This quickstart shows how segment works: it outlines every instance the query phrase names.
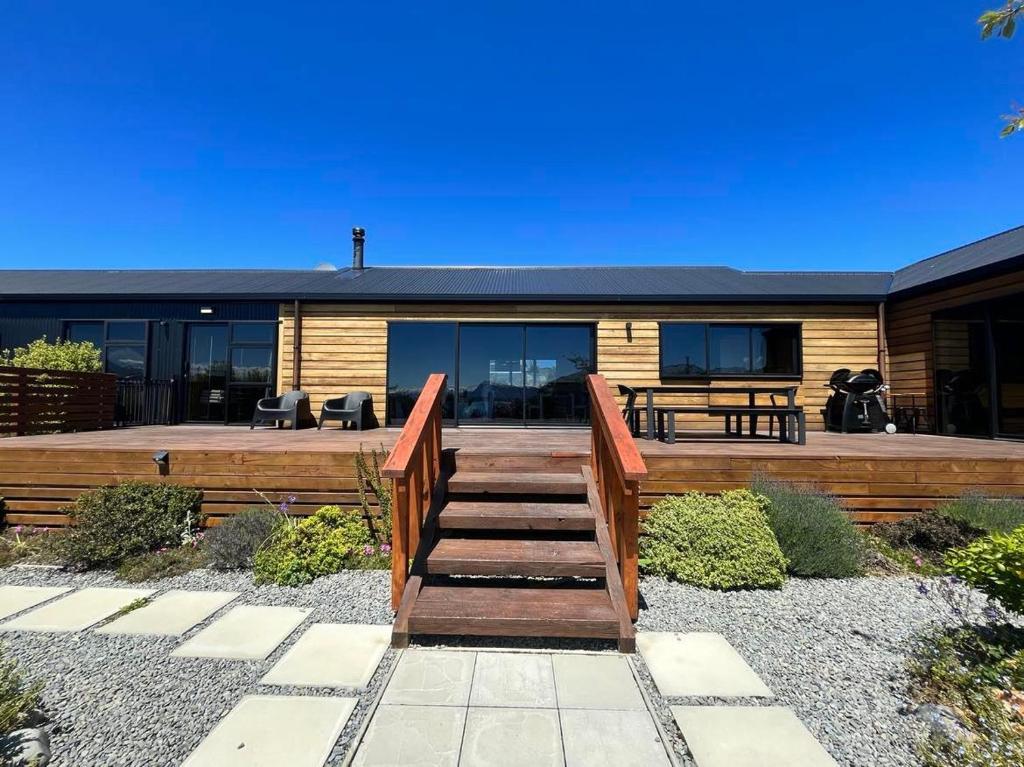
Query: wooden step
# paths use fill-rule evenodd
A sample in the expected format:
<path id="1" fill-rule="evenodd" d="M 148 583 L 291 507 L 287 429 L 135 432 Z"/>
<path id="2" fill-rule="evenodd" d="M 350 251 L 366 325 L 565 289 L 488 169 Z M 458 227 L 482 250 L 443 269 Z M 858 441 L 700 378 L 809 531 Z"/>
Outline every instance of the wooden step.
<path id="1" fill-rule="evenodd" d="M 619 622 L 605 589 L 587 588 L 510 588 L 458 586 L 423 586 L 408 618 L 408 632 L 415 634 L 554 637 L 618 638 Z"/>
<path id="2" fill-rule="evenodd" d="M 586 541 L 507 540 L 470 538 L 443 538 L 436 543 L 426 560 L 427 574 L 545 577 L 603 577 L 607 574 L 605 560 L 596 542 Z"/>
<path id="3" fill-rule="evenodd" d="M 550 495 L 582 495 L 586 493 L 586 485 L 581 473 L 528 473 L 520 474 L 508 472 L 474 472 L 456 471 L 448 481 L 448 491 L 454 493 L 477 493 Z"/>
<path id="4" fill-rule="evenodd" d="M 437 517 L 440 529 L 484 530 L 593 530 L 595 526 L 595 516 L 587 504 L 559 503 L 502 502 L 476 501 L 450 501 Z"/>

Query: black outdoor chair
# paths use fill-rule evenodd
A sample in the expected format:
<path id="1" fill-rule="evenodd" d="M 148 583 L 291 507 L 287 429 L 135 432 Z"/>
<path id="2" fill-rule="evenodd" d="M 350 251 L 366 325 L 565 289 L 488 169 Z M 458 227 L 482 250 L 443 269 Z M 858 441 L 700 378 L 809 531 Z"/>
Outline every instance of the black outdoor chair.
<path id="1" fill-rule="evenodd" d="M 622 411 L 623 417 L 633 436 L 639 436 L 640 424 L 639 411 L 636 410 L 636 401 L 638 394 L 634 388 L 619 384 L 618 387 L 618 393 L 626 398 L 625 405 Z"/>
<path id="2" fill-rule="evenodd" d="M 257 403 L 250 427 L 251 431 L 256 424 L 269 422 L 276 423 L 279 428 L 283 425 L 283 421 L 291 421 L 293 431 L 298 429 L 300 421 L 308 424 L 313 421 L 308 394 L 301 391 L 292 391 L 283 395 L 260 399 Z"/>
<path id="3" fill-rule="evenodd" d="M 348 394 L 340 398 L 328 399 L 323 403 L 317 429 L 321 429 L 326 420 L 341 421 L 343 430 L 346 423 L 352 423 L 356 430 L 364 430 L 364 416 L 367 411 L 372 408 L 372 398 L 370 393 L 360 391 Z"/>

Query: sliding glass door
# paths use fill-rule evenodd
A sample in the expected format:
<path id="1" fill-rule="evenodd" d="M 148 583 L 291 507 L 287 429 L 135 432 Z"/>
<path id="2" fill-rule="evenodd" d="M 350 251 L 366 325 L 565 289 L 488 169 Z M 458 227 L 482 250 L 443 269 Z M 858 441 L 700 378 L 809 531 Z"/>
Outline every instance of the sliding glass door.
<path id="1" fill-rule="evenodd" d="M 272 323 L 239 323 L 195 323 L 188 326 L 186 370 L 186 420 L 196 422 L 227 423 L 244 423 L 251 420 L 257 400 L 272 394 L 273 382 L 273 364 L 276 339 L 276 325 Z"/>
<path id="2" fill-rule="evenodd" d="M 584 377 L 595 370 L 595 327 L 590 324 L 474 323 L 395 322 L 389 325 L 388 358 L 388 424 L 402 424 L 429 372 L 448 372 L 451 391 L 451 409 L 446 398 L 444 415 L 462 425 L 584 425 L 589 423 L 589 402 Z"/>

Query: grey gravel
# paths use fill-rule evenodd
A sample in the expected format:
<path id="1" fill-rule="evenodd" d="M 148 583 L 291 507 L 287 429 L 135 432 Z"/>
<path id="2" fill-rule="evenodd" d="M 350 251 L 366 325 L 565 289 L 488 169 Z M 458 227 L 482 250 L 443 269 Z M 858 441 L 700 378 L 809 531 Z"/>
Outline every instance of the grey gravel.
<path id="1" fill-rule="evenodd" d="M 241 593 L 225 610 L 241 604 L 288 605 L 311 609 L 311 614 L 266 661 L 245 661 L 169 657 L 181 639 L 169 637 L 104 635 L 88 631 L 71 634 L 0 633 L 0 640 L 11 655 L 19 659 L 27 678 L 44 682 L 43 705 L 51 721 L 52 767 L 113 767 L 117 765 L 178 766 L 224 716 L 247 694 L 292 694 L 358 697 L 359 701 L 327 764 L 340 765 L 396 656 L 389 650 L 366 690 L 277 687 L 259 685 L 259 680 L 313 622 L 391 624 L 389 571 L 349 571 L 322 578 L 302 588 L 253 585 L 251 573 L 198 570 L 181 576 L 142 584 L 126 584 L 106 572 L 74 574 L 52 569 L 12 567 L 0 571 L 0 585 L 134 586 L 159 589 L 230 590 Z M 221 611 L 185 635 L 192 636 L 221 615 Z"/>
<path id="2" fill-rule="evenodd" d="M 848 767 L 893 767 L 920 764 L 915 747 L 928 725 L 910 713 L 914 710 L 907 695 L 908 678 L 905 669 L 913 637 L 933 621 L 950 621 L 949 610 L 942 601 L 918 594 L 915 580 L 902 577 L 873 577 L 841 580 L 791 580 L 779 591 L 714 592 L 653 578 L 644 579 L 640 587 L 643 601 L 637 631 L 714 631 L 723 635 L 776 694 L 772 699 L 663 698 L 656 689 L 639 654 L 634 662 L 682 764 L 693 765 L 669 710 L 669 705 L 782 705 L 791 707 L 839 764 Z M 976 599 L 976 609 L 983 607 L 983 599 Z"/>

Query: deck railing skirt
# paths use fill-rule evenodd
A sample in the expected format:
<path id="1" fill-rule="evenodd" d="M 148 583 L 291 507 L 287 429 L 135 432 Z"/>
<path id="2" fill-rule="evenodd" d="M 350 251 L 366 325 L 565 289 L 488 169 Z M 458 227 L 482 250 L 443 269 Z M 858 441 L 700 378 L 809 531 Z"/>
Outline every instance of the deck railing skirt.
<path id="1" fill-rule="evenodd" d="M 587 384 L 591 399 L 591 467 L 597 486 L 603 514 L 608 526 L 611 545 L 616 557 L 630 615 L 635 620 L 638 615 L 639 600 L 638 579 L 639 484 L 647 475 L 646 465 L 621 414 L 604 377 L 595 374 L 587 376 Z"/>
<path id="2" fill-rule="evenodd" d="M 447 378 L 445 374 L 430 374 L 421 393 L 381 471 L 382 476 L 393 480 L 392 530 L 392 609 L 397 610 L 409 578 L 410 559 L 415 555 L 419 544 L 420 534 L 427 517 L 440 476 L 442 443 L 441 432 L 441 405 Z"/>

